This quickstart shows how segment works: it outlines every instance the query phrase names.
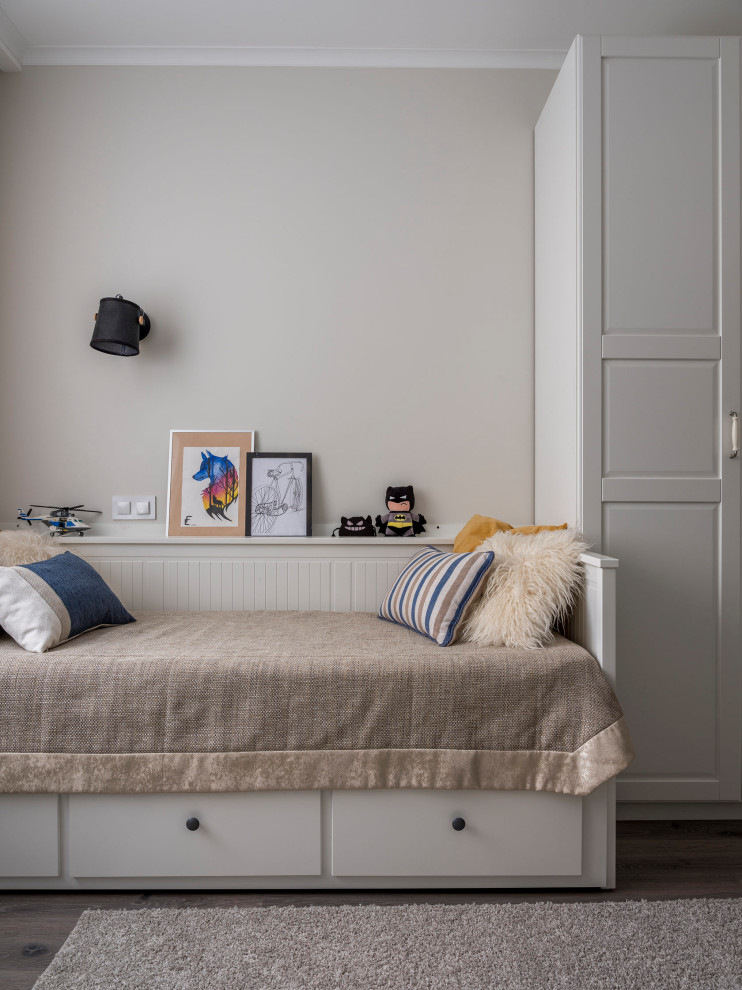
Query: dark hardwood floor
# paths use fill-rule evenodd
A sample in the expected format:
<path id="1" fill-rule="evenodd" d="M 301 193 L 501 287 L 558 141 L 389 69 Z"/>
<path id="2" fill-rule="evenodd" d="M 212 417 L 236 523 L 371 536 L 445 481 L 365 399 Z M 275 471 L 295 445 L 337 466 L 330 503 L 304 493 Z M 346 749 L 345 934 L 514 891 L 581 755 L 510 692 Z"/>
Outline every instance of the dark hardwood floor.
<path id="1" fill-rule="evenodd" d="M 68 936 L 82 912 L 88 908 L 145 910 L 152 907 L 208 907 L 328 904 L 390 904 L 420 902 L 435 903 L 549 901 L 585 901 L 742 896 L 742 821 L 682 822 L 622 822 L 618 824 L 616 891 L 430 891 L 333 893 L 329 892 L 211 892 L 207 893 L 161 892 L 73 893 L 0 893 L 0 989 L 5 990 L 29 990 Z"/>

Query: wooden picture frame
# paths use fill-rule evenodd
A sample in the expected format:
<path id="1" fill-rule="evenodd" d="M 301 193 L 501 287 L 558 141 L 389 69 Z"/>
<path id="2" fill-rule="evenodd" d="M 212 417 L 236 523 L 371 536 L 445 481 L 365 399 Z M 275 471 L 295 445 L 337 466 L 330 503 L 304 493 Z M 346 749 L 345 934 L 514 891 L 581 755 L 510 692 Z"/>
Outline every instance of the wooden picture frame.
<path id="1" fill-rule="evenodd" d="M 247 484 L 250 496 L 247 502 L 247 515 L 245 533 L 248 537 L 310 537 L 312 533 L 312 453 L 280 453 L 262 452 L 247 454 Z"/>
<path id="2" fill-rule="evenodd" d="M 245 537 L 247 492 L 246 469 L 247 457 L 254 449 L 254 431 L 171 430 L 170 437 L 166 533 L 168 537 Z"/>

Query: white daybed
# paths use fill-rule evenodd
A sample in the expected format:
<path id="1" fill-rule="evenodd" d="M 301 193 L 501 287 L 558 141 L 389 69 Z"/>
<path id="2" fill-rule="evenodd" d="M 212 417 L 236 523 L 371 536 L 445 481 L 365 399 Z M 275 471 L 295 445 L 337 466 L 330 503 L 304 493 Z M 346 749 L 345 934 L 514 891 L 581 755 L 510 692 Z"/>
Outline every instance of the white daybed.
<path id="1" fill-rule="evenodd" d="M 121 719 L 125 752 L 111 751 L 111 712 L 101 707 L 99 723 L 107 751 L 83 754 L 67 744 L 56 743 L 57 753 L 6 753 L 0 798 L 0 889 L 253 888 L 556 887 L 612 887 L 614 883 L 614 784 L 608 779 L 592 791 L 597 773 L 607 774 L 611 759 L 598 771 L 589 759 L 576 771 L 588 782 L 570 794 L 541 789 L 500 789 L 519 786 L 495 760 L 473 762 L 463 753 L 458 765 L 441 763 L 435 752 L 427 766 L 406 762 L 402 752 L 390 770 L 387 755 L 326 764 L 305 753 L 281 754 L 279 770 L 270 763 L 278 754 L 230 753 L 196 753 L 184 743 L 154 763 L 151 754 L 132 754 L 131 719 Z M 615 559 L 585 553 L 585 589 L 567 634 L 598 661 L 609 682 L 614 678 L 615 602 Z M 56 733 L 73 733 L 80 720 L 79 701 L 71 691 L 52 715 Z M 444 665 L 455 663 L 456 647 L 441 649 L 402 629 L 399 633 L 421 643 L 429 669 L 431 649 Z M 156 640 L 162 617 L 144 617 L 138 625 L 121 628 Z M 110 662 L 117 629 L 88 634 L 88 642 L 106 643 Z M 50 715 L 34 709 L 34 697 L 27 699 L 28 731 Z M 526 786 L 561 788 L 558 777 L 537 775 Z M 146 675 L 148 658 L 130 650 L 126 661 Z M 358 712 L 345 724 L 336 710 L 334 720 L 346 734 L 357 730 Z M 177 728 L 181 702 L 174 700 L 163 718 Z M 213 613 L 207 623 L 190 625 L 194 638 L 214 629 Z M 368 649 L 371 630 L 371 616 L 357 617 Z M 301 713 L 284 704 L 283 712 L 301 729 Z M 96 718 L 87 713 L 87 731 L 95 730 Z M 0 653 L 12 657 L 12 648 L 0 641 Z M 315 699 L 321 716 L 323 698 Z M 378 622 L 382 630 L 397 629 Z"/>

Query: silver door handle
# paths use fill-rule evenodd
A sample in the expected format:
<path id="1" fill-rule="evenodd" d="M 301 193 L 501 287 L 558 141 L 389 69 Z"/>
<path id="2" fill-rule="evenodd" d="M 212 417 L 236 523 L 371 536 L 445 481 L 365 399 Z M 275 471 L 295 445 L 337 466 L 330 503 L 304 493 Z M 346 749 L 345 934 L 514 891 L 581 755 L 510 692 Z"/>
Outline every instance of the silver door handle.
<path id="1" fill-rule="evenodd" d="M 730 411 L 729 415 L 732 419 L 732 432 L 731 441 L 732 447 L 731 452 L 729 455 L 730 458 L 736 458 L 739 452 L 739 418 L 737 412 L 733 411 Z"/>

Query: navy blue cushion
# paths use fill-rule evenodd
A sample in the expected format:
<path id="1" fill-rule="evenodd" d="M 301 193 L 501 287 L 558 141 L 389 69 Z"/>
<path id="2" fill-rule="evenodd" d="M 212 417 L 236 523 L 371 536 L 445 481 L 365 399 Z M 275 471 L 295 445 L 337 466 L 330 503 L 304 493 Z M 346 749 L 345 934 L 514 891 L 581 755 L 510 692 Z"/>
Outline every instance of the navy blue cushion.
<path id="1" fill-rule="evenodd" d="M 0 624 L 25 649 L 35 652 L 42 652 L 95 627 L 128 623 L 135 620 L 91 565 L 69 551 L 49 559 L 29 564 L 0 568 Z"/>

